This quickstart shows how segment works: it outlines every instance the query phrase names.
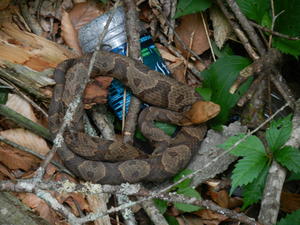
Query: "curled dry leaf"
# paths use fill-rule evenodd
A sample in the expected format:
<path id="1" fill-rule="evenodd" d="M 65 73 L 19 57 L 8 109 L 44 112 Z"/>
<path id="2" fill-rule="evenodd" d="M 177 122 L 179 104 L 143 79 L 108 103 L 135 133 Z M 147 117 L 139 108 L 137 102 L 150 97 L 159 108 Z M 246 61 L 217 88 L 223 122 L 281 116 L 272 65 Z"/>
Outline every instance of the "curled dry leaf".
<path id="1" fill-rule="evenodd" d="M 213 23 L 213 27 L 214 33 L 213 32 L 215 42 L 218 47 L 218 48 L 222 48 L 222 47 L 227 39 L 228 40 L 229 37 L 233 35 L 233 31 L 230 25 L 225 17 L 220 10 L 220 9 L 215 6 L 210 8 L 210 19 L 211 19 Z"/>
<path id="2" fill-rule="evenodd" d="M 209 46 L 207 38 L 201 16 L 202 15 L 200 13 L 188 15 L 181 17 L 181 23 L 175 30 L 179 36 L 181 40 L 185 43 L 186 46 L 190 46 L 191 42 L 191 35 L 194 31 L 194 37 L 192 41 L 191 49 L 197 53 L 198 55 L 201 54 L 208 49 L 209 49 Z M 184 49 L 180 43 L 177 38 L 174 39 L 177 48 L 182 51 L 183 55 L 186 56 L 188 55 L 188 52 Z"/>
<path id="3" fill-rule="evenodd" d="M 206 220 L 205 224 L 218 224 L 223 221 L 227 219 L 227 217 L 221 214 L 219 214 L 210 210 L 204 209 L 193 213 L 193 214 L 197 215 L 203 219 L 204 220 Z M 211 221 L 211 223 L 208 222 Z M 219 223 L 216 223 L 217 222 Z"/>
<path id="4" fill-rule="evenodd" d="M 55 193 L 55 198 L 62 204 L 66 204 L 71 208 L 72 212 L 73 213 L 77 216 L 80 216 L 80 212 L 78 210 L 84 211 L 86 212 L 90 212 L 90 208 L 88 203 L 83 194 L 77 193 L 65 193 L 59 194 Z"/>
<path id="5" fill-rule="evenodd" d="M 27 101 L 15 94 L 9 94 L 8 97 L 8 99 L 6 103 L 6 106 L 15 111 L 19 113 L 25 117 L 37 123 L 38 121 L 32 109 L 30 104 Z"/>
<path id="6" fill-rule="evenodd" d="M 33 168 L 36 168 L 40 162 L 36 157 L 30 154 L 20 150 L 14 148 L 3 143 L 0 143 L 0 161 L 7 167 L 11 169 L 21 169 L 25 171 L 28 171 Z M 1 130 L 0 135 L 18 144 L 26 147 L 40 154 L 44 155 L 50 150 L 45 140 L 34 134 L 28 131 L 21 128 L 17 129 L 13 129 L 2 131 Z"/>
<path id="7" fill-rule="evenodd" d="M 69 14 L 65 10 L 62 14 L 61 27 L 62 32 L 61 35 L 67 45 L 71 48 L 76 52 L 78 56 L 82 55 L 82 52 L 79 43 L 77 30 L 74 27 L 71 21 Z"/>
<path id="8" fill-rule="evenodd" d="M 215 202 L 220 206 L 223 208 L 228 208 L 229 206 L 229 196 L 227 191 L 223 190 L 222 190 L 218 192 L 213 191 L 209 191 L 209 193 L 208 193 L 214 202 Z"/>
<path id="9" fill-rule="evenodd" d="M 46 202 L 39 198 L 35 195 L 30 193 L 19 193 L 18 196 L 25 205 L 37 212 L 38 212 L 39 216 L 43 218 L 49 222 L 51 224 L 68 224 L 66 223 L 62 223 L 62 222 L 58 216 L 54 211 L 54 210 L 50 208 Z"/>
<path id="10" fill-rule="evenodd" d="M 40 161 L 32 155 L 23 151 L 16 149 L 1 142 L 0 149 L 0 161 L 6 166 L 11 169 L 22 169 L 26 171 L 36 167 Z M 11 129 L 5 130 L 0 132 L 0 135 L 7 139 L 20 145 L 28 148 L 42 155 L 44 155 L 50 150 L 45 140 L 38 136 L 32 133 L 27 130 L 20 128 L 16 129 Z M 39 122 L 35 116 L 29 103 L 23 99 L 16 95 L 10 94 L 7 101 L 6 106 L 17 112 L 21 114 L 27 118 L 35 122 Z"/>
<path id="11" fill-rule="evenodd" d="M 82 3 L 75 4 L 75 5 L 71 11 L 69 12 L 70 18 L 71 21 L 75 29 L 78 30 L 84 25 L 103 14 L 105 10 L 104 11 L 104 7 L 102 4 L 98 4 L 93 1 L 90 1 Z"/>

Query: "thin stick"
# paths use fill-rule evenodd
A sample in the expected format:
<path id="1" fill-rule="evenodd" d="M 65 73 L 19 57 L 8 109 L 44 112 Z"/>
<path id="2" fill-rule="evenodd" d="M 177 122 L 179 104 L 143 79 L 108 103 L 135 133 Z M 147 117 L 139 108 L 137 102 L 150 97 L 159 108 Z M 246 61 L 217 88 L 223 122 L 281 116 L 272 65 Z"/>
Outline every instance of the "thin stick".
<path id="1" fill-rule="evenodd" d="M 229 12 L 227 8 L 225 6 L 222 0 L 216 0 L 217 3 L 223 13 L 227 19 L 229 23 L 233 29 L 235 33 L 239 39 L 242 43 L 250 57 L 254 60 L 258 59 L 259 57 L 253 48 L 249 41 L 249 40 L 238 24 L 234 21 L 232 20 L 233 16 L 231 12 Z"/>
<path id="2" fill-rule="evenodd" d="M 251 25 L 261 30 L 269 33 L 274 35 L 275 36 L 276 36 L 290 40 L 300 40 L 300 37 L 292 37 L 288 35 L 283 34 L 272 30 L 266 27 L 260 25 L 252 21 L 249 21 Z"/>
<path id="3" fill-rule="evenodd" d="M 20 126 L 27 129 L 40 136 L 50 141 L 52 141 L 51 135 L 48 129 L 40 125 L 25 117 L 21 114 L 15 111 L 4 105 L 0 104 L 0 115 L 4 116 L 16 123 Z"/>
<path id="4" fill-rule="evenodd" d="M 202 12 L 201 11 L 201 16 L 203 23 L 206 35 L 210 48 L 214 62 L 216 61 L 216 60 L 213 48 L 211 42 L 211 40 L 210 40 L 208 31 L 206 23 Z"/>
<path id="5" fill-rule="evenodd" d="M 254 29 L 250 24 L 245 16 L 241 11 L 235 0 L 226 0 L 226 1 L 238 20 L 241 25 L 243 29 L 248 34 L 249 38 L 261 56 L 263 56 L 266 51 L 266 49 L 265 47 L 257 35 Z"/>

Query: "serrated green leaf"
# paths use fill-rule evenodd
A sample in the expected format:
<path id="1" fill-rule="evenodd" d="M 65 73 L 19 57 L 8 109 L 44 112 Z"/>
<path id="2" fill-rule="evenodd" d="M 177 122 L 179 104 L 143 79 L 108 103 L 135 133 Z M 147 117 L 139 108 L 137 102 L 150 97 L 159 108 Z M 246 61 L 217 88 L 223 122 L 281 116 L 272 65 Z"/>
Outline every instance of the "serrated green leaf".
<path id="1" fill-rule="evenodd" d="M 270 7 L 270 1 L 268 0 L 236 0 L 236 1 L 239 6 L 241 10 L 248 18 L 253 20 L 260 24 L 261 24 L 263 17 Z"/>
<path id="2" fill-rule="evenodd" d="M 289 181 L 300 180 L 300 173 L 296 173 L 292 172 L 290 176 L 288 177 L 287 181 Z"/>
<path id="3" fill-rule="evenodd" d="M 275 152 L 274 156 L 276 161 L 287 168 L 287 169 L 296 173 L 300 173 L 300 150 L 292 147 L 290 146 L 286 146 L 281 149 Z"/>
<path id="4" fill-rule="evenodd" d="M 243 191 L 244 189 L 243 196 L 243 202 L 242 210 L 253 204 L 258 202 L 261 198 L 264 190 L 266 179 L 269 170 L 269 166 L 267 163 L 261 172 L 255 180 L 247 185 L 244 186 Z"/>
<path id="5" fill-rule="evenodd" d="M 286 143 L 290 136 L 291 135 L 292 127 L 291 115 L 288 116 L 280 119 L 272 121 L 269 128 L 267 129 L 266 134 L 266 139 L 268 143 L 270 149 L 274 152 L 279 149 Z"/>
<path id="6" fill-rule="evenodd" d="M 275 11 L 275 15 L 278 15 L 275 21 L 275 25 L 274 30 L 287 35 L 291 36 L 296 37 L 300 36 L 300 13 L 299 15 L 300 7 L 300 0 L 281 1 L 283 0 L 274 0 Z M 287 40 L 282 38 L 274 37 L 272 45 L 277 48 L 281 51 L 295 56 L 300 56 L 300 41 Z"/>
<path id="7" fill-rule="evenodd" d="M 210 101 L 212 93 L 212 90 L 210 88 L 206 88 L 199 87 L 195 88 L 195 91 L 201 95 L 205 101 Z"/>
<path id="8" fill-rule="evenodd" d="M 253 182 L 254 178 L 255 180 L 264 168 L 268 161 L 268 158 L 265 156 L 260 155 L 262 154 L 252 154 L 239 160 L 237 164 L 236 163 L 235 168 L 231 177 L 232 181 L 232 185 L 231 189 L 230 194 L 236 189 L 236 187 L 249 184 L 249 183 Z"/>
<path id="9" fill-rule="evenodd" d="M 159 199 L 153 199 L 154 204 L 161 214 L 164 214 L 166 212 L 168 205 L 167 201 Z"/>
<path id="10" fill-rule="evenodd" d="M 292 55 L 296 57 L 300 55 L 300 40 L 289 40 L 281 38 L 275 37 L 273 39 L 272 46 L 280 50 L 281 52 Z"/>
<path id="11" fill-rule="evenodd" d="M 165 215 L 165 217 L 169 225 L 179 225 L 178 220 L 177 222 L 176 217 L 168 215 Z"/>
<path id="12" fill-rule="evenodd" d="M 230 110 L 236 103 L 240 97 L 247 89 L 251 82 L 251 78 L 241 86 L 235 94 L 230 94 L 229 90 L 233 83 L 236 79 L 240 71 L 247 66 L 251 62 L 247 59 L 239 56 L 226 56 L 219 59 L 206 70 L 201 73 L 204 79 L 203 88 L 210 88 L 212 91 L 211 101 L 215 102 L 221 106 L 221 111 L 218 116 L 208 122 L 213 126 L 223 125 L 228 119 Z"/>
<path id="13" fill-rule="evenodd" d="M 188 175 L 192 173 L 192 170 L 189 169 L 185 169 L 183 170 L 179 173 L 173 177 L 173 182 L 177 182 L 178 181 L 183 177 Z M 192 179 L 191 178 L 187 178 L 189 179 L 186 179 L 182 182 L 178 184 L 175 186 L 173 187 L 176 188 L 182 189 L 188 187 L 191 183 Z"/>
<path id="14" fill-rule="evenodd" d="M 182 188 L 177 190 L 178 195 L 179 194 L 183 194 L 184 196 L 191 197 L 195 197 L 197 199 L 201 199 L 201 197 L 199 193 L 197 191 L 190 187 L 185 187 L 187 188 Z M 200 207 L 189 204 L 179 203 L 174 203 L 174 206 L 178 209 L 185 212 L 193 212 L 198 210 L 201 209 Z"/>
<path id="15" fill-rule="evenodd" d="M 279 221 L 276 225 L 295 225 L 300 224 L 300 209 L 297 210 L 288 215 L 284 218 Z"/>
<path id="16" fill-rule="evenodd" d="M 300 14 L 299 16 L 300 8 L 300 1 L 298 0 L 292 0 L 286 1 L 278 0 L 274 0 L 275 14 L 276 15 L 281 14 L 276 18 L 275 23 L 275 25 L 274 30 L 288 35 L 296 36 L 300 35 Z"/>
<path id="17" fill-rule="evenodd" d="M 236 156 L 243 156 L 245 157 L 251 154 L 259 154 L 263 156 L 266 155 L 264 146 L 262 142 L 255 136 L 250 136 L 247 138 L 230 151 L 230 153 Z M 245 134 L 240 134 L 231 137 L 226 140 L 225 143 L 217 146 L 226 150 L 230 148 L 238 141 L 245 137 Z"/>
<path id="18" fill-rule="evenodd" d="M 182 16 L 199 12 L 203 11 L 210 7 L 212 3 L 211 0 L 179 0 L 177 4 L 177 10 L 176 8 L 175 18 L 181 17 Z"/>

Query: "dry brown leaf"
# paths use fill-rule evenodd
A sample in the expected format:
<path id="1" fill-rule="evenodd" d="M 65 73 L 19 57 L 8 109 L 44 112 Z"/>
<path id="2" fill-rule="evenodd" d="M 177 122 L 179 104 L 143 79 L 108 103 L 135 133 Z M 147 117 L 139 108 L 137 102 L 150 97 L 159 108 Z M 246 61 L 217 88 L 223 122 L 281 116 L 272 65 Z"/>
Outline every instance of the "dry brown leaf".
<path id="1" fill-rule="evenodd" d="M 30 104 L 25 100 L 19 96 L 15 94 L 9 94 L 8 97 L 8 99 L 6 103 L 6 106 L 15 111 L 19 113 L 25 117 L 33 121 L 34 122 L 38 123 L 38 120 L 35 115 Z"/>
<path id="2" fill-rule="evenodd" d="M 177 222 L 178 220 L 179 225 L 204 225 L 204 223 L 203 223 L 201 218 L 193 216 L 187 216 L 189 215 L 185 216 L 183 217 L 185 218 L 177 217 L 176 218 Z"/>
<path id="3" fill-rule="evenodd" d="M 100 4 L 97 4 L 93 1 L 89 1 L 87 2 L 81 3 L 75 4 L 75 5 L 71 11 L 69 13 L 70 19 L 75 29 L 78 30 L 84 25 L 103 14 L 105 10 L 104 9 L 104 5 Z"/>
<path id="4" fill-rule="evenodd" d="M 9 129 L 11 130 L 0 131 L 1 135 L 10 140 L 18 144 L 26 147 L 31 149 L 40 154 L 45 155 L 49 150 L 49 148 L 45 140 L 34 134 L 26 130 L 22 129 Z M 6 103 L 6 106 L 15 111 L 34 122 L 39 123 L 38 119 L 35 115 L 31 106 L 27 101 L 17 95 L 13 94 L 9 94 L 8 99 Z"/>
<path id="5" fill-rule="evenodd" d="M 233 31 L 230 25 L 227 20 L 223 14 L 220 10 L 220 9 L 215 6 L 214 6 L 210 8 L 210 19 L 211 19 L 213 23 L 213 27 L 214 33 L 213 31 L 214 37 L 214 39 L 218 48 L 222 48 L 222 47 L 227 39 L 228 40 L 229 37 L 233 35 Z"/>
<path id="6" fill-rule="evenodd" d="M 203 219 L 205 220 L 212 221 L 214 225 L 215 223 L 215 221 L 221 222 L 227 219 L 228 217 L 225 216 L 221 214 L 219 214 L 213 211 L 205 209 L 202 210 L 200 210 L 196 212 L 193 212 L 193 214 L 197 215 Z"/>
<path id="7" fill-rule="evenodd" d="M 0 143 L 0 161 L 6 166 L 11 169 L 22 169 L 26 171 L 31 170 L 29 169 L 34 168 L 39 165 L 40 160 L 30 154 L 20 150 L 14 148 L 3 143 Z M 2 131 L 1 130 L 0 135 L 18 144 L 26 147 L 40 154 L 45 155 L 49 151 L 49 147 L 47 145 L 46 141 L 38 136 L 28 131 L 21 128 L 13 129 Z"/>
<path id="8" fill-rule="evenodd" d="M 300 194 L 293 193 L 287 192 L 282 192 L 281 194 L 280 209 L 285 212 L 290 213 L 296 210 L 300 209 Z"/>
<path id="9" fill-rule="evenodd" d="M 185 75 L 186 67 L 183 61 L 181 61 L 183 60 L 179 61 L 175 64 L 172 64 L 171 66 L 172 70 L 172 74 L 175 79 L 180 82 L 186 84 L 186 79 Z"/>
<path id="10" fill-rule="evenodd" d="M 55 198 L 62 204 L 66 204 L 71 208 L 72 212 L 73 213 L 77 216 L 80 216 L 80 212 L 77 210 L 79 209 L 82 211 L 86 212 L 90 212 L 90 208 L 88 203 L 83 194 L 77 193 L 63 193 L 57 194 L 59 193 L 54 193 Z"/>
<path id="11" fill-rule="evenodd" d="M 65 10 L 62 15 L 61 26 L 61 31 L 62 29 L 61 35 L 65 42 L 70 48 L 74 49 L 79 56 L 83 54 L 82 53 L 79 43 L 78 37 L 78 33 L 76 29 L 74 27 L 71 21 L 69 14 Z"/>
<path id="12" fill-rule="evenodd" d="M 35 195 L 30 193 L 20 193 L 18 195 L 22 202 L 30 208 L 31 208 L 35 211 L 38 212 L 39 215 L 46 220 L 51 224 L 57 224 L 61 221 L 60 220 L 56 213 L 48 206 L 46 202 L 39 198 Z"/>
<path id="13" fill-rule="evenodd" d="M 209 49 L 209 46 L 207 38 L 205 33 L 204 26 L 202 21 L 201 14 L 197 13 L 199 14 L 194 14 L 188 15 L 181 17 L 181 23 L 175 30 L 178 34 L 181 40 L 184 42 L 186 46 L 190 46 L 191 39 L 191 35 L 194 31 L 194 36 L 191 49 L 197 53 L 197 54 L 201 54 L 208 49 Z M 185 56 L 189 55 L 187 51 L 183 49 L 182 45 L 179 42 L 177 38 L 174 39 L 177 48 L 182 51 L 183 55 Z"/>
<path id="14" fill-rule="evenodd" d="M 217 204 L 223 208 L 228 208 L 229 206 L 229 196 L 227 191 L 223 190 L 222 190 L 218 192 L 214 191 L 209 191 L 208 193 L 210 197 L 211 197 L 213 201 L 217 203 Z"/>

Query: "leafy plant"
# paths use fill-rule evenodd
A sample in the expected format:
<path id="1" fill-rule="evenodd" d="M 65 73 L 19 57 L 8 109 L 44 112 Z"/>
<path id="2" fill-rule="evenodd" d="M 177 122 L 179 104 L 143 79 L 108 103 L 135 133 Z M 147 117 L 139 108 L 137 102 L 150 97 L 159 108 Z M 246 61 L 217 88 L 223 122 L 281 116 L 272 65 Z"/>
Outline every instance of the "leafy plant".
<path id="1" fill-rule="evenodd" d="M 299 13 L 300 7 L 300 1 L 296 0 L 286 1 L 278 0 L 274 0 L 275 15 L 276 17 L 275 23 L 274 30 L 283 34 L 295 37 L 300 36 L 300 17 Z M 266 0 L 250 0 L 252 1 L 244 0 L 237 0 L 238 5 L 242 11 L 248 18 L 253 20 L 259 24 L 271 28 L 272 21 L 270 8 L 270 1 Z M 272 45 L 284 53 L 290 54 L 296 56 L 300 56 L 300 40 L 289 40 L 277 37 L 274 37 L 273 40 Z"/>
<path id="2" fill-rule="evenodd" d="M 184 181 L 175 186 L 172 190 L 178 193 L 188 197 L 194 197 L 198 199 L 202 199 L 199 193 L 190 186 L 191 182 L 191 179 L 185 179 Z M 200 207 L 189 204 L 179 203 L 174 203 L 174 206 L 178 209 L 184 212 L 192 212 L 196 211 L 200 209 Z M 167 206 L 168 206 L 166 201 L 158 199 L 155 199 L 154 202 L 156 206 L 162 214 L 166 212 Z M 184 176 L 188 175 L 193 171 L 186 169 L 185 169 L 173 178 L 173 182 L 177 182 L 179 180 Z"/>
<path id="3" fill-rule="evenodd" d="M 272 122 L 266 132 L 266 138 L 268 145 L 268 152 L 265 148 L 260 139 L 255 136 L 249 136 L 241 143 L 232 149 L 230 153 L 241 158 L 235 166 L 232 176 L 232 185 L 230 193 L 231 193 L 239 186 L 244 186 L 244 202 L 243 209 L 260 200 L 263 190 L 266 178 L 271 161 L 275 160 L 287 169 L 296 173 L 300 173 L 300 150 L 289 146 L 284 146 L 291 134 L 292 128 L 291 116 L 286 117 Z M 232 147 L 238 141 L 245 137 L 245 134 L 241 134 L 229 138 L 224 144 L 219 146 L 226 150 Z"/>
<path id="4" fill-rule="evenodd" d="M 276 225 L 294 225 L 299 224 L 300 218 L 300 209 L 297 210 L 292 213 L 288 215 L 284 218 L 279 221 Z"/>
<path id="5" fill-rule="evenodd" d="M 177 4 L 177 7 L 175 17 L 176 18 L 186 15 L 195 13 L 203 11 L 210 7 L 212 2 L 210 1 L 212 0 L 179 0 Z"/>
<path id="6" fill-rule="evenodd" d="M 249 86 L 252 80 L 250 79 L 241 86 L 235 94 L 230 94 L 229 90 L 233 83 L 236 79 L 240 71 L 250 63 L 248 59 L 238 56 L 225 56 L 219 59 L 206 70 L 201 74 L 204 79 L 203 86 L 202 88 L 198 88 L 195 90 L 202 94 L 204 89 L 210 89 L 210 100 L 220 105 L 221 107 L 221 111 L 218 116 L 210 121 L 210 125 L 215 128 L 218 128 L 218 126 L 223 125 L 228 119 L 230 112 L 231 108 L 235 106 L 241 95 L 243 95 Z"/>

